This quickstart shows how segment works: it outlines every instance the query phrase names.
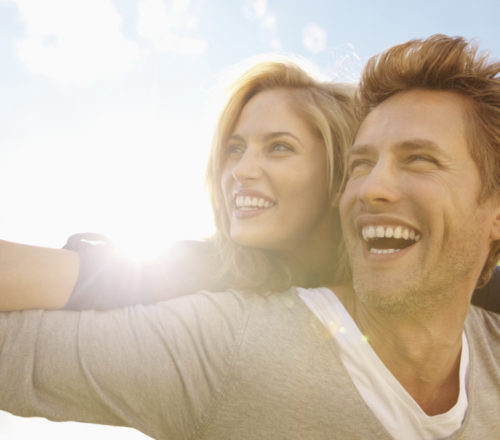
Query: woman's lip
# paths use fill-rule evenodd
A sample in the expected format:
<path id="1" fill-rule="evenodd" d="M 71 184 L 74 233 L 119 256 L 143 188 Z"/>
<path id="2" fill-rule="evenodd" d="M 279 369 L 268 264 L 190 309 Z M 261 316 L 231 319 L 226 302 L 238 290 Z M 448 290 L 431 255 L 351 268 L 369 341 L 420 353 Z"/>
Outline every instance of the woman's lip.
<path id="1" fill-rule="evenodd" d="M 275 206 L 273 206 L 266 208 L 262 207 L 249 209 L 242 209 L 235 207 L 233 210 L 233 216 L 238 219 L 247 219 L 253 217 L 258 216 L 272 209 Z"/>
<path id="2" fill-rule="evenodd" d="M 260 198 L 264 199 L 270 202 L 275 203 L 273 199 L 270 196 L 263 192 L 255 190 L 244 189 L 244 190 L 233 191 L 232 196 L 234 201 L 238 197 L 243 197 Z"/>

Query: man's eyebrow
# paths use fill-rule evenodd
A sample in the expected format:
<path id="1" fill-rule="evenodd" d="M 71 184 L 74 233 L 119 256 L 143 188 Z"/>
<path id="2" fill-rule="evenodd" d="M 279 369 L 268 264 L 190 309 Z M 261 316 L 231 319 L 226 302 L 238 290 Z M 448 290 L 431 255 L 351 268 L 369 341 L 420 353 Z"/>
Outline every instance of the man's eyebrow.
<path id="1" fill-rule="evenodd" d="M 398 150 L 409 151 L 425 149 L 426 150 L 439 151 L 443 151 L 436 143 L 430 140 L 421 138 L 415 138 L 398 142 L 394 145 L 394 149 Z M 348 156 L 357 155 L 364 155 L 369 153 L 375 149 L 375 146 L 371 144 L 354 144 L 348 151 Z"/>
<path id="2" fill-rule="evenodd" d="M 412 139 L 403 141 L 396 144 L 396 148 L 404 150 L 411 150 L 409 151 L 423 149 L 435 151 L 442 150 L 436 143 L 430 140 L 426 139 L 414 138 L 416 139 Z"/>
<path id="3" fill-rule="evenodd" d="M 348 157 L 352 156 L 353 155 L 363 155 L 368 153 L 374 149 L 374 146 L 370 144 L 354 144 L 348 151 Z"/>

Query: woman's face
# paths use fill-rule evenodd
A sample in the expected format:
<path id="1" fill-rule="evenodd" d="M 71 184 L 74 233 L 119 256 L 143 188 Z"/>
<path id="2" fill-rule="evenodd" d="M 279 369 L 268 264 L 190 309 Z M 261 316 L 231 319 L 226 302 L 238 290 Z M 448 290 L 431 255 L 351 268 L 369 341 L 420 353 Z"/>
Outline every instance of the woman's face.
<path id="1" fill-rule="evenodd" d="M 245 106 L 223 150 L 222 188 L 225 204 L 230 220 L 230 235 L 238 243 L 245 246 L 302 253 L 308 247 L 333 239 L 333 211 L 328 195 L 325 146 L 322 141 L 302 118 L 294 111 L 295 103 L 292 93 L 284 89 L 273 89 L 258 93 Z"/>

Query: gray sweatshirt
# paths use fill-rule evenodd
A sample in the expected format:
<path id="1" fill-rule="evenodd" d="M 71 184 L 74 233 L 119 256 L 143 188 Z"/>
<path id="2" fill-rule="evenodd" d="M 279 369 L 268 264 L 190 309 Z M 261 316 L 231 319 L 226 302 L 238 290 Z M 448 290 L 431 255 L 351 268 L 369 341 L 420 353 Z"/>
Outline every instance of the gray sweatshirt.
<path id="1" fill-rule="evenodd" d="M 204 292 L 153 305 L 105 311 L 33 311 L 0 313 L 0 408 L 20 416 L 42 416 L 55 421 L 71 420 L 133 427 L 157 439 L 243 440 L 258 439 L 288 440 L 383 439 L 391 438 L 363 401 L 340 360 L 335 344 L 326 329 L 306 307 L 293 288 L 282 294 L 257 295 L 233 292 L 211 293 Z M 500 315 L 472 307 L 466 322 L 466 331 L 470 347 L 470 367 L 468 389 L 469 407 L 462 427 L 453 439 L 500 439 Z"/>

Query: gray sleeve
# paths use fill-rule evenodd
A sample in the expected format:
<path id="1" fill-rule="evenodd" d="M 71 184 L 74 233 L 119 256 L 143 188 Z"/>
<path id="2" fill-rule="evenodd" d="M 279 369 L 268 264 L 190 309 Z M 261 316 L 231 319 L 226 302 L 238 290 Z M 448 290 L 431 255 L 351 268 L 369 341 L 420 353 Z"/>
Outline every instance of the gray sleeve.
<path id="1" fill-rule="evenodd" d="M 155 438 L 180 439 L 189 438 L 198 428 L 230 369 L 246 320 L 245 304 L 241 297 L 230 292 L 213 294 L 201 293 L 158 304 L 106 311 L 32 311 L 0 313 L 0 408 L 21 416 L 42 416 L 52 420 L 71 420 L 133 427 Z"/>

